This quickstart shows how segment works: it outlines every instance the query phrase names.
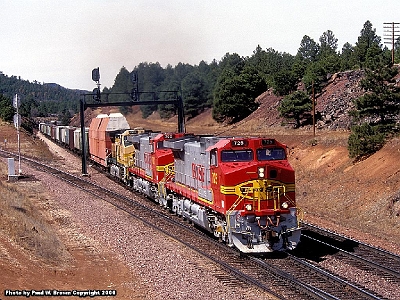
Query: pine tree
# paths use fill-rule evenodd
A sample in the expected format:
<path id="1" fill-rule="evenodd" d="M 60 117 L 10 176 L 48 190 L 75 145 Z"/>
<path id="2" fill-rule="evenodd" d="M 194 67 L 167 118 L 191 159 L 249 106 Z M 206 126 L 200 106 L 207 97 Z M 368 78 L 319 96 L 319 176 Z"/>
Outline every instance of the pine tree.
<path id="1" fill-rule="evenodd" d="M 355 47 L 354 48 L 354 55 L 359 66 L 359 67 L 364 68 L 368 57 L 371 57 L 372 53 L 368 53 L 369 48 L 374 48 L 376 49 L 380 47 L 381 38 L 376 35 L 376 29 L 372 27 L 372 23 L 370 21 L 366 21 L 361 32 Z"/>
<path id="2" fill-rule="evenodd" d="M 288 119 L 294 119 L 296 122 L 296 128 L 300 127 L 301 123 L 301 119 L 305 116 L 305 114 L 311 111 L 312 107 L 312 102 L 309 96 L 305 92 L 297 91 L 283 98 L 278 108 L 278 110 L 281 116 Z"/>
<path id="3" fill-rule="evenodd" d="M 377 151 L 384 145 L 385 141 L 396 129 L 395 124 L 400 112 L 400 88 L 395 85 L 394 77 L 398 72 L 397 67 L 390 67 L 380 64 L 378 64 L 375 70 L 367 69 L 365 78 L 361 82 L 361 86 L 365 89 L 366 93 L 362 96 L 354 101 L 356 111 L 352 114 L 363 123 L 356 125 L 351 128 L 352 133 L 349 138 L 348 143 L 349 156 L 358 160 L 365 158 Z"/>
<path id="4" fill-rule="evenodd" d="M 255 68 L 251 66 L 246 66 L 238 75 L 231 69 L 225 69 L 219 79 L 215 90 L 213 112 L 213 118 L 219 122 L 227 121 L 230 123 L 234 123 L 243 119 L 248 116 L 257 109 L 258 105 L 255 101 L 256 97 L 258 96 L 267 89 L 267 84 Z"/>
<path id="5" fill-rule="evenodd" d="M 321 57 L 325 57 L 338 54 L 337 53 L 337 43 L 338 39 L 336 38 L 331 30 L 327 30 L 327 31 L 323 33 L 321 37 L 319 39 L 320 45 L 319 56 Z"/>
<path id="6" fill-rule="evenodd" d="M 378 128 L 367 123 L 360 125 L 356 125 L 352 127 L 352 132 L 348 139 L 348 143 L 349 157 L 353 158 L 357 161 L 367 157 L 372 154 L 379 150 L 384 145 L 385 137 L 383 133 L 379 132 Z"/>
<path id="7" fill-rule="evenodd" d="M 370 118 L 371 122 L 380 124 L 393 123 L 400 111 L 400 88 L 396 86 L 394 77 L 397 75 L 398 71 L 397 67 L 381 66 L 374 70 L 367 69 L 365 78 L 361 82 L 361 86 L 365 89 L 366 93 L 355 101 L 355 106 L 358 112 L 358 114 L 361 118 L 366 117 Z"/>
<path id="8" fill-rule="evenodd" d="M 12 122 L 15 111 L 14 107 L 12 105 L 12 100 L 0 94 L 0 118 L 4 121 L 8 122 Z"/>

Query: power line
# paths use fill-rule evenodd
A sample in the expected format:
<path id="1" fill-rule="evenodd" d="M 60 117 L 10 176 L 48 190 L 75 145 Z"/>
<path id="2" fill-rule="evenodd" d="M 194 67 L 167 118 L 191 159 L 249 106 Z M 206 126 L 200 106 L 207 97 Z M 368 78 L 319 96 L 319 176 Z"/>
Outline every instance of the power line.
<path id="1" fill-rule="evenodd" d="M 390 42 L 388 41 L 384 41 L 385 44 L 392 44 L 392 64 L 394 64 L 394 58 L 395 38 L 396 38 L 400 37 L 400 30 L 394 30 L 400 28 L 399 26 L 394 26 L 396 25 L 400 25 L 400 23 L 390 22 L 392 23 L 382 23 L 384 24 L 384 29 L 388 29 L 389 30 L 384 30 L 384 36 L 388 36 L 389 37 L 383 39 L 386 40 L 390 40 Z M 386 25 L 392 25 L 390 26 L 385 26 Z M 388 33 L 390 34 L 385 34 L 385 32 Z"/>

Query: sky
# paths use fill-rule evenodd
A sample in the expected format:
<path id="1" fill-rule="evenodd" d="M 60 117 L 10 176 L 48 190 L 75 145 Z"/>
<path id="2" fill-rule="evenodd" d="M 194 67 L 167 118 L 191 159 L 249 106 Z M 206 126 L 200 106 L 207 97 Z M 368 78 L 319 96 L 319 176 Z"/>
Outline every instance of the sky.
<path id="1" fill-rule="evenodd" d="M 99 66 L 101 88 L 112 87 L 115 77 L 124 65 L 130 72 L 141 62 L 153 63 L 159 62 L 163 68 L 169 64 L 174 66 L 180 62 L 197 66 L 202 60 L 210 64 L 215 58 L 218 62 L 227 53 L 236 53 L 242 56 L 251 56 L 258 45 L 263 49 L 272 48 L 277 51 L 296 54 L 303 36 L 307 35 L 317 42 L 324 32 L 330 29 L 338 40 L 338 51 L 347 41 L 354 46 L 365 22 L 370 20 L 378 36 L 384 37 L 384 22 L 400 22 L 399 0 L 329 0 L 293 0 L 279 1 L 257 0 L 74 0 L 0 0 L 0 71 L 9 76 L 19 76 L 23 79 L 43 83 L 57 83 L 67 88 L 91 90 L 97 85 L 91 80 L 91 70 Z"/>

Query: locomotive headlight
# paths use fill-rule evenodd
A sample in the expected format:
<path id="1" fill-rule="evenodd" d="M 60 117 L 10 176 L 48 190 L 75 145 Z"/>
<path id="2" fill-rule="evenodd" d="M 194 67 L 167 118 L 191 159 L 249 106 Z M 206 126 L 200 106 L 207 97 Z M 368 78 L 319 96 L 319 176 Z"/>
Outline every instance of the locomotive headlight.
<path id="1" fill-rule="evenodd" d="M 288 204 L 289 203 L 286 202 L 282 203 L 281 207 L 282 205 L 282 208 L 287 209 L 288 208 Z"/>
<path id="2" fill-rule="evenodd" d="M 251 204 L 247 204 L 246 203 L 245 208 L 247 211 L 251 211 L 252 209 L 252 205 Z"/>
<path id="3" fill-rule="evenodd" d="M 263 167 L 259 167 L 258 170 L 258 177 L 260 178 L 264 178 L 265 176 L 265 168 Z"/>

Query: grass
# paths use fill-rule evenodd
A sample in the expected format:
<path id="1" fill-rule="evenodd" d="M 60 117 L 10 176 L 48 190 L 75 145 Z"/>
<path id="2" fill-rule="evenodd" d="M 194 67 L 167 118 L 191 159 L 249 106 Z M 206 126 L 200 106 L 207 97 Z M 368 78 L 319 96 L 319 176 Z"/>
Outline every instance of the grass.
<path id="1" fill-rule="evenodd" d="M 20 148 L 21 154 L 31 157 L 37 157 L 42 160 L 46 161 L 50 161 L 54 159 L 54 155 L 49 151 L 47 145 L 42 141 L 35 135 L 28 134 L 24 129 L 20 129 Z M 0 121 L 0 148 L 9 151 L 14 152 L 18 152 L 17 133 L 15 129 L 11 124 L 7 124 Z M 7 143 L 3 142 L 7 139 Z"/>
<path id="2" fill-rule="evenodd" d="M 25 192 L 23 186 L 28 182 L 16 182 L 12 183 L 1 179 L 0 184 L 0 231 L 11 239 L 16 244 L 30 252 L 37 259 L 49 264 L 55 264 L 66 258 L 67 253 L 62 242 L 40 209 L 35 208 L 33 201 L 45 201 L 44 196 L 37 192 Z M 0 164 L 1 169 L 4 173 L 4 165 Z"/>

